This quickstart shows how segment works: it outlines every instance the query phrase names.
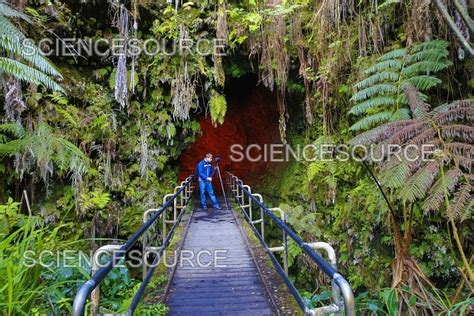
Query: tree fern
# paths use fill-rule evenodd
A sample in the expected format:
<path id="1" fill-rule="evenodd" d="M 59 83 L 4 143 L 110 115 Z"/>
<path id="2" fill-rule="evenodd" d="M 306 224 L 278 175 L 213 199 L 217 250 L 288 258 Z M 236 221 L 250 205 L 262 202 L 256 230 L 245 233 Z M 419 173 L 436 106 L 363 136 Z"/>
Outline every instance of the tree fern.
<path id="1" fill-rule="evenodd" d="M 420 93 L 429 89 L 442 82 L 432 74 L 448 67 L 451 63 L 448 59 L 447 41 L 431 41 L 416 45 L 412 47 L 393 50 L 379 57 L 376 63 L 363 72 L 367 77 L 354 85 L 356 91 L 350 100 L 355 104 L 348 113 L 363 117 L 349 128 L 355 131 L 364 131 L 386 122 L 409 119 L 408 101 L 403 92 L 403 86 L 410 85 L 416 87 Z M 421 98 L 426 99 L 424 95 L 420 94 Z"/>
<path id="2" fill-rule="evenodd" d="M 412 203 L 418 200 L 423 200 L 423 210 L 428 212 L 437 210 L 444 206 L 446 190 L 450 198 L 450 207 L 446 211 L 450 218 L 461 218 L 463 213 L 462 207 L 467 207 L 472 199 L 472 187 L 474 183 L 473 171 L 474 167 L 474 115 L 474 100 L 459 100 L 449 104 L 444 104 L 429 111 L 429 105 L 418 97 L 417 89 L 407 84 L 403 90 L 409 103 L 409 109 L 412 119 L 386 123 L 356 136 L 351 140 L 351 144 L 376 144 L 378 152 L 376 156 L 384 158 L 380 163 L 380 178 L 385 185 L 396 190 L 403 201 Z M 430 145 L 435 154 L 411 162 L 407 157 L 396 158 L 383 151 L 384 155 L 378 155 L 390 145 L 399 145 L 403 149 L 417 147 L 411 150 L 411 153 L 421 154 L 421 146 Z"/>
<path id="3" fill-rule="evenodd" d="M 49 89 L 56 91 L 64 92 L 64 89 L 51 77 L 61 77 L 59 73 L 46 57 L 41 55 L 38 49 L 33 45 L 25 45 L 26 37 L 19 29 L 8 20 L 8 18 L 19 18 L 30 23 L 30 19 L 24 14 L 11 7 L 4 0 L 0 0 L 0 49 L 10 57 L 0 57 L 0 74 L 11 76 L 21 81 L 38 85 L 42 85 Z"/>

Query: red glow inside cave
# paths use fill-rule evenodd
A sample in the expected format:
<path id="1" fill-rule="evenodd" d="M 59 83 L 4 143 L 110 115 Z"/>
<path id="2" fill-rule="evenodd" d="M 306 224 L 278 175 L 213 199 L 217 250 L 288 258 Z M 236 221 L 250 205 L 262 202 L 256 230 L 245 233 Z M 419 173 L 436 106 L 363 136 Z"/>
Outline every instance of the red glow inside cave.
<path id="1" fill-rule="evenodd" d="M 244 153 L 246 147 L 253 144 L 261 146 L 262 151 L 258 150 L 256 145 L 250 152 L 250 156 L 254 159 L 263 153 L 263 146 L 281 142 L 279 133 L 278 114 L 275 95 L 268 90 L 261 86 L 256 86 L 255 81 L 245 78 L 234 81 L 226 91 L 227 109 L 225 120 L 222 125 L 213 126 L 209 115 L 201 117 L 200 122 L 202 133 L 191 147 L 184 151 L 180 158 L 180 179 L 184 179 L 190 174 L 194 172 L 197 164 L 207 152 L 211 152 L 214 156 L 220 155 L 222 159 L 220 163 L 221 171 L 229 170 L 245 182 L 251 185 L 258 183 L 273 164 L 263 159 L 256 161 L 245 159 L 240 162 L 231 160 L 231 145 L 240 144 L 244 150 L 237 150 Z M 213 181 L 215 189 L 219 191 L 220 185 L 216 175 Z"/>

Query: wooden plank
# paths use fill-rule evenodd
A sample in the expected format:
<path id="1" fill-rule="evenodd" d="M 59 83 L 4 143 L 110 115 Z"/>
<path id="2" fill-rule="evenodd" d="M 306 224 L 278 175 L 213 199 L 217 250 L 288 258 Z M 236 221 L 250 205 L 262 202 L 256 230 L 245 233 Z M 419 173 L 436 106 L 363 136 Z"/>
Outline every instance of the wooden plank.
<path id="1" fill-rule="evenodd" d="M 177 269 L 171 283 L 170 292 L 167 299 L 167 304 L 170 308 L 169 315 L 197 314 L 202 315 L 220 315 L 224 314 L 241 315 L 270 315 L 275 314 L 267 297 L 254 262 L 234 218 L 230 210 L 215 211 L 211 215 L 197 208 L 193 213 L 188 231 L 182 249 L 189 252 L 183 256 L 190 257 L 189 253 L 197 254 L 201 251 L 224 258 L 215 261 L 209 266 L 199 266 L 197 258 L 191 258 L 187 260 L 179 260 Z M 210 255 L 203 255 L 201 262 L 209 263 Z"/>

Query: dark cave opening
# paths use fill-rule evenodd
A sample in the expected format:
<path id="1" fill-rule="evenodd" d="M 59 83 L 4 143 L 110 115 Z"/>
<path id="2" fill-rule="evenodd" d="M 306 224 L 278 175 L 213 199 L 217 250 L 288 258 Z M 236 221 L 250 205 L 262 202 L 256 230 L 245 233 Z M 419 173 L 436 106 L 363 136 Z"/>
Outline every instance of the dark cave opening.
<path id="1" fill-rule="evenodd" d="M 258 183 L 271 168 L 275 167 L 275 163 L 269 162 L 262 153 L 271 144 L 281 144 L 278 119 L 279 117 L 275 94 L 264 87 L 258 84 L 255 76 L 248 75 L 243 77 L 230 80 L 226 86 L 225 93 L 227 101 L 227 111 L 223 125 L 212 126 L 210 115 L 202 116 L 199 121 L 203 133 L 198 137 L 191 147 L 184 151 L 180 158 L 180 179 L 183 179 L 195 171 L 195 166 L 204 156 L 207 152 L 211 152 L 214 156 L 219 155 L 222 159 L 220 164 L 222 172 L 229 170 L 244 181 L 252 185 Z M 214 185 L 216 189 L 220 188 L 217 177 L 214 177 Z M 247 156 L 246 150 L 250 145 L 250 149 Z M 258 159 L 260 155 L 263 159 Z"/>

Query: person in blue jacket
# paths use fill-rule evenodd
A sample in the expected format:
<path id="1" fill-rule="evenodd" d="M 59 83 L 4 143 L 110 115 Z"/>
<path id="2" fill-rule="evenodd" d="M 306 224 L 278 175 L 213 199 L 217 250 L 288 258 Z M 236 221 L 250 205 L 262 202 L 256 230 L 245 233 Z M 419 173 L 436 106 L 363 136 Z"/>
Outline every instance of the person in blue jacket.
<path id="1" fill-rule="evenodd" d="M 204 158 L 204 159 L 199 162 L 196 169 L 198 177 L 200 192 L 200 200 L 202 209 L 207 210 L 206 193 L 207 192 L 215 209 L 219 210 L 221 209 L 214 194 L 212 183 L 212 177 L 214 172 L 214 168 L 211 164 L 213 157 L 211 153 L 207 153 Z"/>

